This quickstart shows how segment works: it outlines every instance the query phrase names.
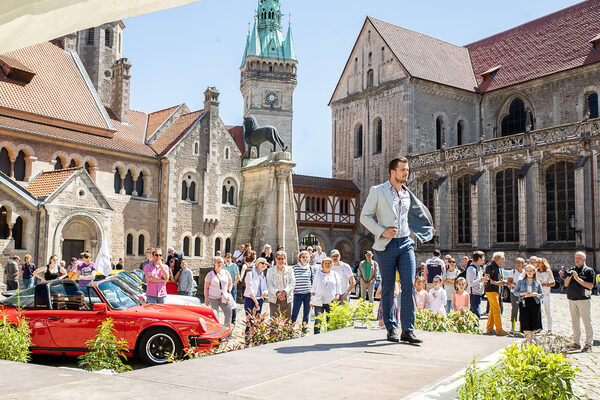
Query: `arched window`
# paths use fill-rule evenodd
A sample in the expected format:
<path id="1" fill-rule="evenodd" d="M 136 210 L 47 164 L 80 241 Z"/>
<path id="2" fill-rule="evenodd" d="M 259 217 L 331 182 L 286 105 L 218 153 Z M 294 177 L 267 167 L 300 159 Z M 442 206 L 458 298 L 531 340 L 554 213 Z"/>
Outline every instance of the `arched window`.
<path id="1" fill-rule="evenodd" d="M 133 252 L 133 241 L 134 239 L 133 234 L 129 233 L 126 238 L 126 254 L 129 255 L 134 255 Z"/>
<path id="2" fill-rule="evenodd" d="M 374 85 L 374 74 L 373 69 L 369 69 L 367 72 L 367 88 L 372 88 Z"/>
<path id="3" fill-rule="evenodd" d="M 231 179 L 226 179 L 222 187 L 222 204 L 232 205 L 232 206 L 236 205 L 237 196 L 235 182 Z"/>
<path id="4" fill-rule="evenodd" d="M 10 229 L 8 223 L 8 210 L 3 206 L 1 207 L 0 208 L 0 239 L 8 239 L 10 236 Z"/>
<path id="5" fill-rule="evenodd" d="M 591 119 L 600 117 L 599 116 L 599 109 L 598 94 L 596 93 L 591 93 L 587 98 L 586 104 L 587 106 L 587 110 L 589 113 L 589 118 Z"/>
<path id="6" fill-rule="evenodd" d="M 198 237 L 196 237 L 194 243 L 194 256 L 199 257 L 201 256 L 201 239 Z"/>
<path id="7" fill-rule="evenodd" d="M 471 182 L 472 175 L 465 175 L 457 179 L 457 231 L 458 235 L 457 239 L 457 243 L 464 244 L 471 244 Z"/>
<path id="8" fill-rule="evenodd" d="M 436 120 L 436 149 L 438 150 L 442 148 L 443 140 L 443 123 L 444 125 L 443 119 L 440 115 Z"/>
<path id="9" fill-rule="evenodd" d="M 574 164 L 566 161 L 560 161 L 550 166 L 545 172 L 546 197 L 547 241 L 575 241 L 575 234 L 574 230 L 570 228 L 570 220 L 571 216 L 575 215 L 575 191 Z"/>
<path id="10" fill-rule="evenodd" d="M 125 194 L 130 195 L 132 194 L 134 187 L 133 179 L 132 175 L 131 170 L 128 170 L 126 175 L 124 179 L 123 185 L 125 192 Z"/>
<path id="11" fill-rule="evenodd" d="M 139 235 L 138 240 L 138 256 L 144 256 L 145 254 L 145 236 L 143 235 Z"/>
<path id="12" fill-rule="evenodd" d="M 25 170 L 26 164 L 25 159 L 25 155 L 23 151 L 19 151 L 19 152 L 16 159 L 14 163 L 14 179 L 18 181 L 24 181 L 25 179 Z"/>
<path id="13" fill-rule="evenodd" d="M 86 161 L 84 165 L 84 167 L 87 172 L 91 177 L 90 165 L 88 161 Z"/>
<path id="14" fill-rule="evenodd" d="M 362 157 L 363 151 L 363 129 L 361 124 L 359 124 L 355 127 L 354 134 L 354 158 L 358 158 Z"/>
<path id="15" fill-rule="evenodd" d="M 10 177 L 11 173 L 11 163 L 7 149 L 3 147 L 0 151 L 0 171 Z"/>
<path id="16" fill-rule="evenodd" d="M 144 193 L 144 176 L 143 172 L 140 172 L 136 182 L 135 188 L 135 192 L 136 190 L 138 196 L 142 197 Z"/>
<path id="17" fill-rule="evenodd" d="M 94 28 L 89 28 L 87 32 L 87 45 L 93 45 L 94 43 Z"/>
<path id="18" fill-rule="evenodd" d="M 183 250 L 184 256 L 189 257 L 190 255 L 190 239 L 187 235 L 183 240 Z"/>
<path id="19" fill-rule="evenodd" d="M 457 123 L 457 140 L 456 144 L 458 145 L 462 145 L 463 143 L 464 122 L 464 120 L 463 122 L 462 120 Z"/>
<path id="20" fill-rule="evenodd" d="M 24 249 L 23 244 L 23 220 L 21 217 L 17 217 L 14 226 L 13 224 L 12 235 L 14 242 L 15 249 Z"/>
<path id="21" fill-rule="evenodd" d="M 194 181 L 193 180 L 190 184 L 189 189 L 189 200 L 193 202 L 196 201 L 195 197 L 196 191 L 196 185 Z"/>
<path id="22" fill-rule="evenodd" d="M 75 168 L 77 165 L 76 161 L 73 159 L 72 159 L 69 164 L 68 168 Z"/>
<path id="23" fill-rule="evenodd" d="M 520 133 L 525 132 L 526 128 L 527 116 L 524 103 L 521 99 L 517 98 L 510 103 L 509 109 L 509 114 L 502 119 L 501 126 L 501 135 L 504 136 L 516 134 Z"/>
<path id="24" fill-rule="evenodd" d="M 120 193 L 120 191 L 123 185 L 123 181 L 121 177 L 120 172 L 118 169 L 115 169 L 114 176 L 114 189 L 115 193 Z"/>
<path id="25" fill-rule="evenodd" d="M 496 191 L 496 205 L 497 227 L 497 243 L 504 243 L 519 242 L 519 217 L 518 184 L 517 169 L 510 168 L 496 173 L 496 181 L 495 185 Z"/>
<path id="26" fill-rule="evenodd" d="M 55 159 L 54 170 L 59 170 L 64 168 L 63 163 L 61 157 L 58 157 L 58 155 Z"/>
<path id="27" fill-rule="evenodd" d="M 231 238 L 227 238 L 225 241 L 225 254 L 231 252 Z"/>
<path id="28" fill-rule="evenodd" d="M 187 200 L 188 198 L 188 186 L 186 181 L 184 180 L 181 185 L 181 199 L 183 200 Z"/>
<path id="29" fill-rule="evenodd" d="M 423 197 L 423 204 L 427 207 L 433 217 L 434 213 L 435 202 L 434 197 L 434 180 L 428 180 L 423 183 L 422 189 L 423 191 L 422 199 Z"/>
<path id="30" fill-rule="evenodd" d="M 215 240 L 215 246 L 214 253 L 216 256 L 217 252 L 217 251 L 221 251 L 221 240 L 218 236 Z"/>
<path id="31" fill-rule="evenodd" d="M 112 38 L 112 31 L 108 28 L 106 28 L 105 31 L 105 46 L 111 48 L 112 48 L 113 41 Z"/>
<path id="32" fill-rule="evenodd" d="M 380 118 L 376 118 L 374 122 L 374 147 L 373 152 L 374 154 L 378 154 L 382 152 L 382 122 Z"/>

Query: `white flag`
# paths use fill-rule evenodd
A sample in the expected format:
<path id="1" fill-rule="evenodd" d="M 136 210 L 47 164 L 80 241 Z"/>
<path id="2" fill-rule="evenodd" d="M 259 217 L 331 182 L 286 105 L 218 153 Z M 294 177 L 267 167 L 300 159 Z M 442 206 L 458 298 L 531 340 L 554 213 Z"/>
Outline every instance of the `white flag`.
<path id="1" fill-rule="evenodd" d="M 110 252 L 107 241 L 105 239 L 98 254 L 95 263 L 95 268 L 97 272 L 104 274 L 102 275 L 108 276 L 112 270 L 112 265 L 110 259 Z"/>

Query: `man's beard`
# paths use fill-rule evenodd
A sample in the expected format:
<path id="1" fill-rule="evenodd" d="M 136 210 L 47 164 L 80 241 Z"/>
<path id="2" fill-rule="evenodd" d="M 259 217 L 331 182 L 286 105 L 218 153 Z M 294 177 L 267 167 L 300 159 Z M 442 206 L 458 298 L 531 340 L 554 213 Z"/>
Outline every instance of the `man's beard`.
<path id="1" fill-rule="evenodd" d="M 396 183 L 397 185 L 401 185 L 405 183 L 406 183 L 406 179 L 403 179 L 397 176 L 396 175 L 393 179 L 395 184 Z"/>

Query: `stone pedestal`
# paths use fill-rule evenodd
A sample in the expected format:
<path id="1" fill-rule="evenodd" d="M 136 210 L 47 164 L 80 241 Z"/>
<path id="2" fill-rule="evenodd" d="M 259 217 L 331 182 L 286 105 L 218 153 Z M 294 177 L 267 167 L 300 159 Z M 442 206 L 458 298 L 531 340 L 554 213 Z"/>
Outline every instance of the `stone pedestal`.
<path id="1" fill-rule="evenodd" d="M 295 264 L 298 252 L 298 237 L 293 199 L 292 168 L 296 165 L 291 160 L 291 154 L 287 152 L 274 152 L 265 157 L 245 161 L 241 170 L 242 180 L 236 225 L 233 238 L 232 247 L 236 248 L 242 243 L 250 242 L 259 256 L 265 243 L 270 244 L 275 252 L 278 245 L 282 244 L 287 254 L 289 264 Z"/>

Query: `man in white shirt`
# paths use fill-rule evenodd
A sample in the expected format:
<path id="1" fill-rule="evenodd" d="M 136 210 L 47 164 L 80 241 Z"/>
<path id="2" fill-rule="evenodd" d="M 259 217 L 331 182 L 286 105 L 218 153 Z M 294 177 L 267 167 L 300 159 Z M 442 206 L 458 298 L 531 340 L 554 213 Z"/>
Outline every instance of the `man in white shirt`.
<path id="1" fill-rule="evenodd" d="M 238 250 L 235 250 L 232 257 L 233 257 L 233 261 L 239 266 L 241 266 L 243 263 L 243 257 L 245 250 L 245 245 L 243 244 L 241 244 Z"/>
<path id="2" fill-rule="evenodd" d="M 313 254 L 313 258 L 315 263 L 317 264 L 321 264 L 323 259 L 327 258 L 327 256 L 325 252 L 323 252 L 321 246 L 316 246 L 316 250 Z"/>
<path id="3" fill-rule="evenodd" d="M 445 262 L 441 258 L 441 252 L 438 250 L 433 250 L 433 257 L 425 261 L 424 275 L 427 285 L 427 292 L 433 287 L 433 279 L 437 276 L 443 276 L 445 272 L 446 266 Z"/>
<path id="4" fill-rule="evenodd" d="M 335 248 L 331 253 L 331 257 L 333 264 L 332 271 L 338 274 L 341 284 L 341 291 L 340 302 L 347 301 L 349 294 L 353 289 L 356 283 L 352 269 L 348 264 L 341 261 L 339 251 Z"/>

